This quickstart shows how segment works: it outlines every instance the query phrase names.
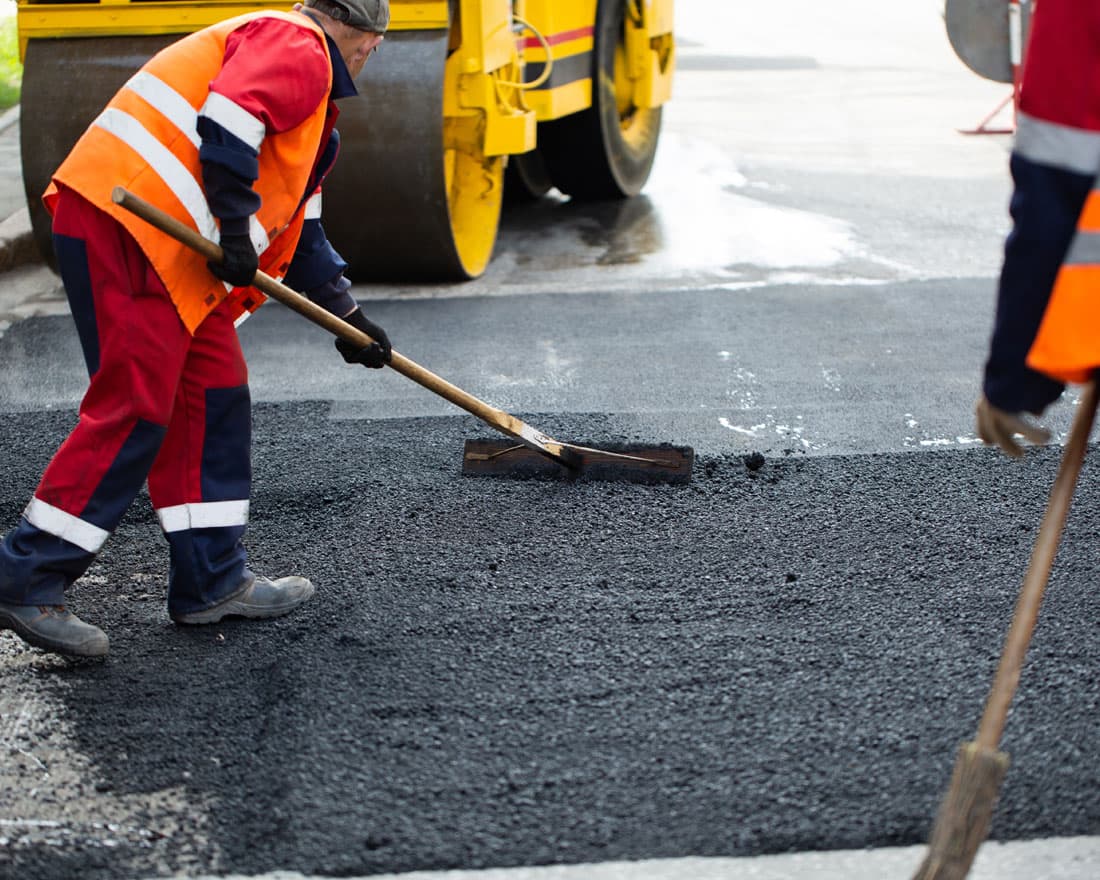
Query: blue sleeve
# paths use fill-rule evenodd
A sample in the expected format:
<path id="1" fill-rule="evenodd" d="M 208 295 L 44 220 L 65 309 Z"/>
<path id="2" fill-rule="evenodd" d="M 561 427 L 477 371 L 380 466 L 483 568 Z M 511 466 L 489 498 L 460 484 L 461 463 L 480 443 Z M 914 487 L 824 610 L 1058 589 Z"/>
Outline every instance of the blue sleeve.
<path id="1" fill-rule="evenodd" d="M 243 234 L 248 232 L 248 218 L 259 209 L 262 200 L 252 187 L 258 175 L 258 153 L 214 121 L 199 115 L 197 128 L 202 140 L 199 153 L 202 170 L 203 185 L 209 207 L 214 216 L 220 220 L 223 233 Z"/>
<path id="2" fill-rule="evenodd" d="M 338 130 L 334 129 L 330 133 L 329 138 L 320 152 L 311 176 L 307 191 L 311 193 L 321 186 L 335 164 L 340 148 L 340 136 Z"/>
<path id="3" fill-rule="evenodd" d="M 308 292 L 346 271 L 347 264 L 331 245 L 325 234 L 320 219 L 308 219 L 304 222 L 302 232 L 290 266 L 284 281 L 287 286 L 299 291 Z"/>
<path id="4" fill-rule="evenodd" d="M 357 303 L 350 293 L 351 282 L 344 275 L 340 274 L 323 283 L 307 290 L 307 295 L 309 299 L 329 312 L 341 318 L 345 317 L 357 308 Z"/>
<path id="5" fill-rule="evenodd" d="M 1036 336 L 1058 272 L 1074 236 L 1077 220 L 1093 182 L 1092 177 L 1037 163 L 1014 154 L 1010 163 L 1014 185 L 1010 208 L 1014 226 L 1007 239 L 999 284 L 996 314 L 989 355 L 985 368 L 983 390 L 992 405 L 1010 412 L 1029 412 L 1038 415 L 1062 393 L 1065 385 L 1027 367 L 1026 357 Z"/>

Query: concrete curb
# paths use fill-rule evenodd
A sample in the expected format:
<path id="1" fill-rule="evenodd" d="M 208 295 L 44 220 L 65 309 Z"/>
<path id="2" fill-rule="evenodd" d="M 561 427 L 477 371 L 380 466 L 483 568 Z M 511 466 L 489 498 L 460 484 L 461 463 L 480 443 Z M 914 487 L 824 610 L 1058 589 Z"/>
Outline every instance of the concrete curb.
<path id="1" fill-rule="evenodd" d="M 0 115 L 0 133 L 4 132 L 19 121 L 20 117 L 20 105 L 18 104 L 10 108 Z"/>
<path id="2" fill-rule="evenodd" d="M 0 272 L 5 272 L 29 263 L 41 262 L 42 258 L 33 237 L 28 208 L 25 205 L 0 223 Z M 4 133 L 20 122 L 20 105 L 17 104 L 0 114 L 0 134 Z"/>
<path id="3" fill-rule="evenodd" d="M 42 261 L 31 227 L 28 208 L 23 207 L 0 224 L 0 273 L 29 263 Z"/>

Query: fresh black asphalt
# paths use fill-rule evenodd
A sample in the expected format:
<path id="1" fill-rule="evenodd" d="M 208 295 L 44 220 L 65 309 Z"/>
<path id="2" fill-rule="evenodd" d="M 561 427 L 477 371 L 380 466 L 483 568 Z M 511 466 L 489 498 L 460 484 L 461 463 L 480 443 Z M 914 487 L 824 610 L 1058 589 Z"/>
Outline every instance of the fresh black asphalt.
<path id="1" fill-rule="evenodd" d="M 145 498 L 138 499 L 93 570 L 107 585 L 77 584 L 71 605 L 112 636 L 108 661 L 41 670 L 33 682 L 63 706 L 76 746 L 95 768 L 85 786 L 122 795 L 180 787 L 209 816 L 205 828 L 181 828 L 156 864 L 143 847 L 29 846 L 0 850 L 0 874 L 27 880 L 74 876 L 96 880 L 199 867 L 247 874 L 280 868 L 334 876 L 410 870 L 842 848 L 923 842 L 960 742 L 973 736 L 1058 460 L 1059 449 L 1033 450 L 1018 464 L 985 449 L 835 456 L 702 454 L 688 487 L 461 477 L 462 441 L 488 432 L 469 417 L 380 420 L 332 419 L 328 403 L 292 402 L 255 406 L 255 487 L 248 543 L 255 568 L 265 574 L 306 573 L 319 591 L 306 607 L 284 619 L 179 629 L 168 621 L 162 596 L 167 552 Z M 1100 596 L 1096 584 L 1100 451 L 1086 468 L 1003 745 L 1013 758 L 992 834 L 1001 839 L 1100 833 L 1100 687 Z M 0 522 L 13 524 L 74 412 L 7 413 L 0 423 Z M 532 416 L 546 430 L 595 442 L 623 439 L 598 413 Z"/>

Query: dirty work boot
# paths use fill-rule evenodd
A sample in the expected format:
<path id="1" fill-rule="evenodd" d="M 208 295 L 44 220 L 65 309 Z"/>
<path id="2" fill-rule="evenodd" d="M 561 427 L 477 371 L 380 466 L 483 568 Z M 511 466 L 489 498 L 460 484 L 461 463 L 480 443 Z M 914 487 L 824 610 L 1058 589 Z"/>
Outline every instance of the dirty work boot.
<path id="1" fill-rule="evenodd" d="M 62 605 L 29 606 L 0 603 L 0 629 L 11 630 L 27 643 L 53 653 L 77 657 L 105 657 L 109 649 L 108 636 L 98 628 L 81 620 Z"/>
<path id="2" fill-rule="evenodd" d="M 247 618 L 270 618 L 284 615 L 297 607 L 313 595 L 314 587 L 308 579 L 296 576 L 283 577 L 274 581 L 262 576 L 249 575 L 239 590 L 206 609 L 200 611 L 177 615 L 171 617 L 177 624 L 205 624 L 217 622 L 228 616 L 239 616 Z"/>

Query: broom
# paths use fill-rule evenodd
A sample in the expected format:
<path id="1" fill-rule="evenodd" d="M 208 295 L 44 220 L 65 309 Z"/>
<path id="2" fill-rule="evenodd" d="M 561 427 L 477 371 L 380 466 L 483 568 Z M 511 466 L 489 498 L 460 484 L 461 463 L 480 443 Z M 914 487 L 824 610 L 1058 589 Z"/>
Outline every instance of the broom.
<path id="1" fill-rule="evenodd" d="M 1098 398 L 1096 381 L 1089 383 L 1082 396 L 1043 518 L 1000 661 L 975 740 L 961 744 L 950 784 L 930 835 L 928 851 L 913 880 L 965 880 L 979 848 L 988 833 L 991 818 L 1010 759 L 998 747 L 1032 635 L 1095 418 Z"/>

